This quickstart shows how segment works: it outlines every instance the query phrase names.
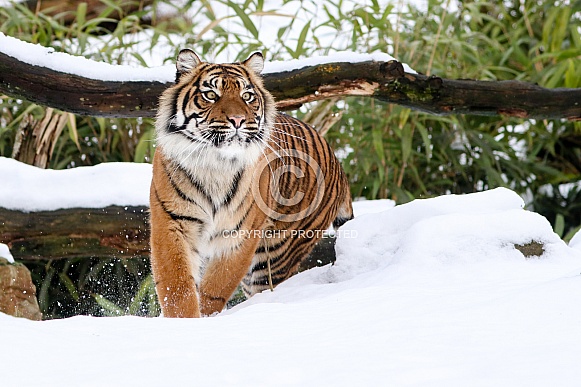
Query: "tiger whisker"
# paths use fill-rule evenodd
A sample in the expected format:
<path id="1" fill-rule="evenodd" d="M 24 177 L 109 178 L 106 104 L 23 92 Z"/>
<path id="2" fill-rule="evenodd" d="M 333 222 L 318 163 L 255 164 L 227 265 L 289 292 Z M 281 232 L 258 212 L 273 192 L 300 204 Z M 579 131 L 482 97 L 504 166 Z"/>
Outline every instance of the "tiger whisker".
<path id="1" fill-rule="evenodd" d="M 285 144 L 289 145 L 289 147 L 292 147 L 292 144 L 285 140 L 279 137 L 277 137 L 271 134 L 270 138 L 272 138 L 277 145 L 280 146 L 277 141 L 279 141 Z"/>
<path id="2" fill-rule="evenodd" d="M 265 152 L 264 153 L 264 148 L 261 147 L 260 149 L 262 153 L 263 154 L 269 168 L 271 172 L 271 176 L 274 182 L 275 179 L 274 174 L 274 172 L 271 165 L 270 166 L 270 162 L 268 162 L 268 159 Z M 259 139 L 259 140 L 264 141 L 263 139 Z"/>
<path id="3" fill-rule="evenodd" d="M 290 134 L 290 133 L 276 129 L 277 128 L 272 128 L 272 130 L 273 132 L 287 135 L 291 137 L 299 139 L 308 143 L 311 143 L 306 138 Z"/>
<path id="4" fill-rule="evenodd" d="M 273 152 L 277 157 L 279 159 L 283 162 L 283 165 L 287 165 L 286 164 L 280 154 L 269 144 L 264 139 L 260 138 L 259 141 L 261 142 Z M 290 155 L 286 154 L 290 157 Z"/>

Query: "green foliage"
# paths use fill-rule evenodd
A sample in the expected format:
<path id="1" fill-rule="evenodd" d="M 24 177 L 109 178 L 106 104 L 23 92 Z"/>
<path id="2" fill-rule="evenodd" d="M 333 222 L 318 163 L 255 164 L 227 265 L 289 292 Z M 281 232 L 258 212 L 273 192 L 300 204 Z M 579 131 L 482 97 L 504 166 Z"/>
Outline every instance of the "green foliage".
<path id="1" fill-rule="evenodd" d="M 344 112 L 338 129 L 330 131 L 328 136 L 336 149 L 350 149 L 344 163 L 352 184 L 353 195 L 370 198 L 389 197 L 402 202 L 415 198 L 450 193 L 467 193 L 504 185 L 521 193 L 532 192 L 538 197 L 540 188 L 547 184 L 557 184 L 579 180 L 580 164 L 579 140 L 581 132 L 580 124 L 563 120 L 526 121 L 512 118 L 460 116 L 438 117 L 396 106 L 385 106 L 354 98 L 346 101 Z M 409 14 L 401 15 L 401 28 L 394 48 L 391 42 L 396 31 L 383 35 L 385 23 L 375 23 L 383 16 L 371 7 L 354 10 L 352 16 L 362 25 L 361 15 L 365 15 L 367 29 L 355 30 L 351 46 L 360 48 L 371 42 L 367 49 L 399 53 L 399 59 L 418 69 L 449 78 L 470 78 L 496 80 L 518 79 L 551 87 L 581 87 L 581 46 L 579 38 L 581 27 L 578 2 L 573 7 L 553 7 L 554 1 L 516 3 L 464 2 L 456 12 L 444 12 L 444 2 L 431 1 L 427 13 L 410 8 Z"/>
<path id="2" fill-rule="evenodd" d="M 123 315 L 156 316 L 160 314 L 148 260 L 139 259 L 122 260 L 116 259 L 84 258 L 71 259 L 27 263 L 37 290 L 39 305 L 45 319 L 60 318 L 83 314 L 99 316 Z"/>
<path id="3" fill-rule="evenodd" d="M 99 294 L 93 294 L 95 300 L 100 307 L 104 315 L 109 316 L 132 315 L 155 317 L 160 315 L 160 308 L 155 290 L 155 285 L 151 274 L 141 282 L 135 295 L 130 299 L 130 303 L 124 308 L 119 306 L 118 303 L 111 301 Z"/>
<path id="4" fill-rule="evenodd" d="M 258 49 L 270 60 L 301 58 L 344 50 L 389 53 L 421 72 L 448 78 L 469 78 L 485 80 L 521 80 L 547 87 L 581 88 L 581 1 L 506 1 L 502 2 L 429 0 L 425 10 L 399 2 L 381 3 L 376 0 L 348 3 L 341 0 L 324 2 L 283 0 L 281 9 L 273 9 L 262 0 L 187 1 L 179 9 L 172 2 L 161 0 L 155 3 L 176 12 L 169 19 L 156 11 L 143 10 L 124 15 L 118 1 L 108 0 L 106 9 L 94 18 L 89 17 L 85 3 L 79 3 L 72 23 L 65 25 L 61 20 L 33 12 L 19 3 L 0 9 L 0 31 L 8 35 L 100 61 L 146 65 L 154 55 L 170 63 L 183 46 L 193 47 L 207 61 L 225 55 L 231 60 L 241 60 Z M 581 123 L 564 120 L 526 120 L 503 117 L 448 116 L 439 117 L 362 98 L 350 98 L 337 102 L 330 113 L 343 115 L 326 136 L 342 159 L 352 186 L 353 197 L 392 198 L 401 203 L 417 198 L 452 193 L 468 193 L 500 186 L 508 187 L 528 198 L 530 207 L 546 216 L 566 240 L 581 225 L 579 183 L 581 171 Z M 151 281 L 143 262 L 138 276 L 128 263 L 91 259 L 53 262 L 32 267 L 43 311 L 49 317 L 62 317 L 78 313 L 101 315 L 135 314 L 150 315 L 158 310 L 151 302 Z M 76 117 L 59 139 L 49 166 L 59 168 L 113 161 L 150 161 L 154 151 L 153 120 Z M 17 127 L 25 116 L 43 117 L 44 108 L 3 96 L 0 100 L 0 155 L 11 156 Z M 265 36 L 263 31 L 265 24 L 276 23 L 276 36 Z M 110 18 L 115 10 L 122 14 L 118 22 Z M 300 117 L 309 109 L 317 109 L 316 103 L 297 113 Z"/>

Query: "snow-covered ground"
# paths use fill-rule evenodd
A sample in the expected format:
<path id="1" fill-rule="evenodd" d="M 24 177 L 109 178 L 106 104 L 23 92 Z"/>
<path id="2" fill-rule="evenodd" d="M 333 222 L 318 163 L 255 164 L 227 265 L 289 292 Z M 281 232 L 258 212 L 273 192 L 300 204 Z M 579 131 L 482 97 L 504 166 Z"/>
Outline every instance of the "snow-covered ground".
<path id="1" fill-rule="evenodd" d="M 103 318 L 83 317 L 37 322 L 0 315 L 0 342 L 1 386 L 158 386 L 162 385 L 249 386 L 293 385 L 298 386 L 578 386 L 581 379 L 581 307 L 581 235 L 577 235 L 568 246 L 552 232 L 550 224 L 540 215 L 524 210 L 522 198 L 505 188 L 475 194 L 419 200 L 391 208 L 390 201 L 356 203 L 357 217 L 338 232 L 336 264 L 303 272 L 276 288 L 274 292 L 268 291 L 214 317 L 188 320 L 128 317 Z M 139 204 L 151 174 L 148 166 L 116 164 L 65 171 L 41 171 L 0 158 L 0 206 L 20 188 L 22 193 L 42 186 L 45 200 L 79 206 L 66 198 L 85 195 L 81 187 L 70 192 L 59 186 L 75 175 L 77 182 L 93 181 L 110 195 L 110 204 Z M 544 244 L 544 255 L 527 259 L 513 246 L 534 240 Z M 118 184 L 117 176 L 132 175 L 133 181 L 115 193 L 105 186 Z M 56 207 L 38 202 L 28 208 Z M 133 189 L 136 199 L 131 203 L 125 201 Z M 21 197 L 22 202 L 33 203 L 32 197 Z"/>

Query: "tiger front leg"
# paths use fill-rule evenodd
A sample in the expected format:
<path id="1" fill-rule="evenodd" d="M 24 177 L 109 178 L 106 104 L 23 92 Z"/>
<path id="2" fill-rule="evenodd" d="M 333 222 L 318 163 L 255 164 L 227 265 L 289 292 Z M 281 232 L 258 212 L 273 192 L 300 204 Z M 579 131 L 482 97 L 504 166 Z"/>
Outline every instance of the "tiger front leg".
<path id="1" fill-rule="evenodd" d="M 200 317 L 199 297 L 193 273 L 198 270 L 195 259 L 178 221 L 171 219 L 158 202 L 153 201 L 151 207 L 151 265 L 157 294 L 164 317 Z"/>
<path id="2" fill-rule="evenodd" d="M 201 281 L 200 292 L 200 306 L 202 315 L 208 316 L 221 311 L 241 281 L 248 271 L 260 239 L 256 237 L 247 237 L 241 241 L 240 248 L 235 250 L 230 254 L 224 255 L 220 258 L 211 261 L 206 269 L 203 277 Z"/>

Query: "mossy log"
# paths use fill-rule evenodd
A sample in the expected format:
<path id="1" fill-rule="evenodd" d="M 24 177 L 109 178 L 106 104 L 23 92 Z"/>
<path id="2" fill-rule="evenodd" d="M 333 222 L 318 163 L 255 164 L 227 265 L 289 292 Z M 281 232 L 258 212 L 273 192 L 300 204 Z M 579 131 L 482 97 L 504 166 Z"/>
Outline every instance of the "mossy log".
<path id="1" fill-rule="evenodd" d="M 51 211 L 24 212 L 0 208 L 0 243 L 8 244 L 14 257 L 20 260 L 41 260 L 83 257 L 128 258 L 149 257 L 148 207 L 128 207 L 110 206 L 105 208 L 92 209 L 76 208 Z"/>
<path id="2" fill-rule="evenodd" d="M 405 73 L 402 64 L 396 61 L 383 62 L 368 61 L 357 63 L 340 62 L 308 66 L 292 71 L 264 74 L 265 85 L 275 98 L 278 108 L 282 110 L 296 109 L 305 103 L 335 97 L 364 96 L 440 115 L 456 114 L 497 115 L 539 119 L 552 118 L 581 119 L 581 89 L 548 89 L 521 81 L 502 81 L 450 80 L 433 76 Z M 91 79 L 25 63 L 0 51 L 0 92 L 39 104 L 82 115 L 110 117 L 151 117 L 155 115 L 159 94 L 171 84 L 152 81 L 104 81 Z"/>

